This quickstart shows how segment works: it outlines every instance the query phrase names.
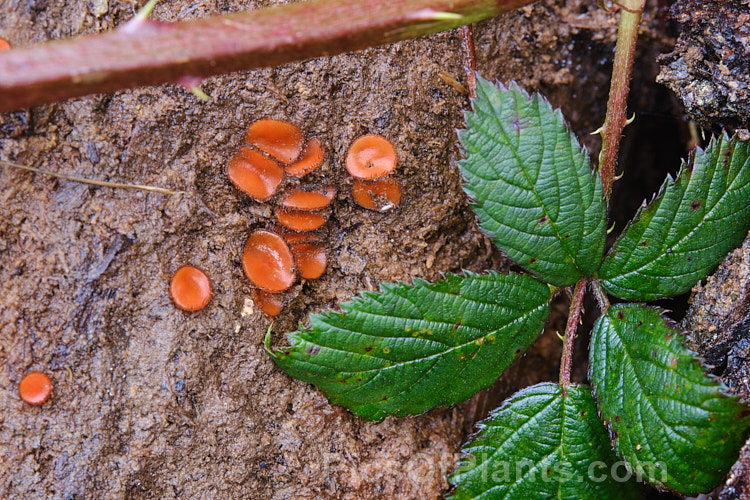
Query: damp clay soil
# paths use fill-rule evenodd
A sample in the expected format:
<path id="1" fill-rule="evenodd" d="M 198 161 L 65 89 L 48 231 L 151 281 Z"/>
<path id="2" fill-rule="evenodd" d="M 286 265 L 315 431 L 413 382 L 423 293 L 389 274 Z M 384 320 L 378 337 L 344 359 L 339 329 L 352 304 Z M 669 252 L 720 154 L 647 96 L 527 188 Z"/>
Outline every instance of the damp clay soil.
<path id="1" fill-rule="evenodd" d="M 204 103 L 181 87 L 170 85 L 95 96 L 0 115 L 0 159 L 80 176 L 184 191 L 173 195 L 92 186 L 2 167 L 0 192 L 0 498 L 265 498 L 428 499 L 443 496 L 462 441 L 487 404 L 483 397 L 418 416 L 367 423 L 330 404 L 317 389 L 284 375 L 264 352 L 262 338 L 271 325 L 274 345 L 284 346 L 284 336 L 312 313 L 333 306 L 384 281 L 439 278 L 442 271 L 507 269 L 508 264 L 479 231 L 460 187 L 455 129 L 461 127 L 469 99 L 439 77 L 442 71 L 463 82 L 457 31 L 367 51 L 208 79 L 201 87 L 212 99 Z M 286 296 L 289 302 L 273 324 L 254 304 L 239 261 L 243 244 L 252 230 L 272 227 L 276 197 L 259 204 L 234 189 L 223 168 L 242 143 L 246 126 L 260 118 L 286 119 L 322 140 L 327 152 L 323 167 L 304 179 L 286 180 L 279 193 L 299 187 L 338 189 L 323 236 L 330 266 L 320 280 L 298 282 Z M 582 137 L 603 123 L 614 20 L 590 1 L 542 2 L 475 27 L 480 72 L 490 79 L 518 80 L 529 89 L 541 89 L 567 114 L 575 131 Z M 15 46 L 112 29 L 129 19 L 139 6 L 132 2 L 98 0 L 81 2 L 2 2 L 0 35 Z M 395 175 L 402 185 L 402 204 L 385 214 L 363 210 L 350 199 L 351 180 L 342 166 L 347 147 L 356 137 L 369 133 L 381 134 L 395 143 L 400 159 Z M 562 328 L 558 317 L 527 356 L 509 370 L 496 387 L 495 398 L 541 380 L 555 380 L 560 344 L 553 331 Z M 202 269 L 211 277 L 214 295 L 207 308 L 190 314 L 175 308 L 167 290 L 172 273 L 187 263 Z M 176 20 L 268 6 L 274 2 L 192 2 L 177 0 L 159 2 L 154 18 Z M 18 383 L 30 370 L 47 372 L 54 384 L 53 396 L 43 406 L 29 407 L 18 397 Z M 648 15 L 643 37 L 646 47 L 655 42 L 653 13 Z"/>

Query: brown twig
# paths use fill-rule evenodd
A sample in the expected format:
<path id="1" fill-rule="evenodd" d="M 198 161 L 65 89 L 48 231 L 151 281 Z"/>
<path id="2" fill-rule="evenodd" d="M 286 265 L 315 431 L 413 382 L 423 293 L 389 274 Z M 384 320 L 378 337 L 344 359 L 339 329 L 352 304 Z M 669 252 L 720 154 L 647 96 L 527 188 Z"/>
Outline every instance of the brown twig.
<path id="1" fill-rule="evenodd" d="M 38 168 L 0 160 L 0 165 L 38 173 L 45 175 L 81 183 L 98 186 L 121 189 L 130 189 L 147 191 L 170 195 L 179 194 L 184 194 L 184 191 L 178 191 L 157 187 L 147 185 L 129 184 L 111 182 L 94 180 L 76 176 L 54 172 Z"/>
<path id="2" fill-rule="evenodd" d="M 174 23 L 140 20 L 110 32 L 51 42 L 26 48 L 18 48 L 0 53 L 0 112 L 57 101 L 67 98 L 140 86 L 179 82 L 190 77 L 202 77 L 241 70 L 272 66 L 309 58 L 341 53 L 412 38 L 475 22 L 530 3 L 530 0 L 362 0 L 316 0 L 289 5 Z"/>
<path id="3" fill-rule="evenodd" d="M 462 46 L 462 58 L 468 91 L 471 98 L 476 98 L 476 73 L 477 69 L 475 49 L 473 41 L 472 25 L 465 25 L 461 27 L 460 31 Z"/>
<path id="4" fill-rule="evenodd" d="M 585 276 L 576 283 L 565 332 L 564 339 L 563 350 L 560 369 L 559 382 L 564 393 L 566 390 L 565 386 L 569 384 L 571 375 L 573 354 L 575 339 L 583 307 L 583 300 L 588 282 Z"/>

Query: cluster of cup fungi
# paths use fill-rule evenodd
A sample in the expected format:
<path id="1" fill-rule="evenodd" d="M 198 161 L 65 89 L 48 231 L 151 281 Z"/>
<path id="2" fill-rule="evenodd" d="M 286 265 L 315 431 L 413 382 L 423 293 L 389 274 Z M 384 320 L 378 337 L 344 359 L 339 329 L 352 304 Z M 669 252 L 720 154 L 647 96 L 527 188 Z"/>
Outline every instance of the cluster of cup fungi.
<path id="1" fill-rule="evenodd" d="M 280 313 L 285 303 L 284 293 L 292 287 L 299 277 L 308 280 L 318 279 L 326 271 L 328 256 L 318 231 L 326 224 L 330 214 L 330 206 L 338 192 L 331 186 L 320 189 L 293 189 L 283 193 L 277 198 L 273 212 L 277 227 L 270 229 L 257 229 L 246 239 L 241 260 L 244 273 L 253 287 L 251 293 L 255 303 L 267 316 L 274 317 Z M 226 176 L 236 188 L 258 202 L 267 202 L 275 197 L 286 176 L 302 178 L 319 168 L 325 160 L 325 149 L 318 137 L 306 138 L 298 127 L 285 121 L 262 119 L 251 124 L 245 134 L 245 142 L 227 165 Z M 390 176 L 397 164 L 397 152 L 391 142 L 379 135 L 365 135 L 354 141 L 348 150 L 345 167 L 354 178 L 351 192 L 354 202 L 369 210 L 386 211 L 398 205 L 401 195 L 400 184 Z M 203 272 L 192 266 L 184 266 L 175 273 L 170 286 L 170 293 L 176 305 L 186 311 L 199 310 L 207 305 L 211 297 L 210 281 Z"/>
<path id="2" fill-rule="evenodd" d="M 249 236 L 245 244 L 241 260 L 244 273 L 253 286 L 251 294 L 256 305 L 268 316 L 275 317 L 281 312 L 285 302 L 283 294 L 301 277 L 308 280 L 318 279 L 326 270 L 328 257 L 317 231 L 326 223 L 336 191 L 332 186 L 321 189 L 295 189 L 283 194 L 275 205 L 274 216 L 281 230 L 257 229 Z M 318 138 L 305 139 L 300 129 L 291 123 L 277 120 L 263 119 L 253 123 L 246 131 L 245 143 L 227 165 L 226 175 L 235 187 L 258 202 L 266 202 L 275 196 L 285 176 L 303 177 L 317 169 L 324 163 L 325 149 Z M 386 211 L 398 205 L 401 195 L 400 184 L 391 175 L 397 164 L 397 153 L 392 143 L 382 136 L 370 134 L 360 137 L 351 144 L 345 162 L 346 168 L 353 178 L 351 196 L 357 204 L 369 210 Z M 212 285 L 206 273 L 193 265 L 185 265 L 176 271 L 170 282 L 169 293 L 175 305 L 182 310 L 191 312 L 203 309 L 212 299 Z M 19 393 L 24 402 L 39 406 L 48 399 L 52 391 L 52 382 L 46 374 L 32 371 L 24 377 L 19 385 Z"/>

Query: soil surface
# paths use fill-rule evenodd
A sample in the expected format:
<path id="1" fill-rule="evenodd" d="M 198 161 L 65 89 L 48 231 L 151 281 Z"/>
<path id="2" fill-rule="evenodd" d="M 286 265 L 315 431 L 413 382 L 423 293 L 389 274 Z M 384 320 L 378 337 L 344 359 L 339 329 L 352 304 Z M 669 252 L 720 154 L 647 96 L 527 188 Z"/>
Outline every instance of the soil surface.
<path id="1" fill-rule="evenodd" d="M 455 129 L 461 127 L 469 99 L 443 80 L 442 71 L 463 82 L 458 33 L 450 32 L 381 48 L 274 68 L 210 78 L 201 86 L 212 98 L 206 104 L 179 86 L 164 86 L 96 96 L 0 115 L 0 159 L 90 178 L 163 187 L 185 192 L 172 196 L 144 191 L 102 188 L 6 168 L 0 178 L 0 444 L 0 498 L 439 498 L 450 488 L 447 479 L 472 423 L 501 399 L 521 387 L 543 380 L 556 380 L 561 315 L 552 319 L 540 341 L 488 392 L 454 408 L 439 408 L 420 416 L 364 423 L 340 407 L 332 407 L 318 390 L 284 375 L 263 351 L 262 338 L 271 325 L 276 346 L 310 313 L 334 306 L 381 281 L 439 278 L 441 271 L 508 269 L 508 264 L 479 231 L 460 186 Z M 271 212 L 277 198 L 261 205 L 231 187 L 223 168 L 241 144 L 245 127 L 260 118 L 284 119 L 299 125 L 307 135 L 320 137 L 327 149 L 325 166 L 300 182 L 287 180 L 282 189 L 335 185 L 339 191 L 323 233 L 330 264 L 322 279 L 296 284 L 281 315 L 272 323 L 253 304 L 238 258 L 249 232 L 272 225 Z M 517 80 L 529 90 L 541 90 L 570 120 L 572 129 L 596 152 L 599 138 L 587 135 L 603 122 L 616 19 L 589 1 L 548 0 L 474 27 L 480 71 L 488 79 Z M 116 28 L 131 17 L 139 6 L 133 1 L 95 0 L 88 2 L 0 2 L 0 35 L 16 46 Z M 341 165 L 349 143 L 363 133 L 382 133 L 398 146 L 402 205 L 383 215 L 358 208 L 349 195 L 351 180 Z M 188 262 L 208 272 L 215 294 L 207 309 L 191 314 L 175 309 L 167 290 L 173 272 Z M 160 1 L 152 17 L 167 21 L 269 6 L 279 2 Z M 28 406 L 17 396 L 18 381 L 32 369 L 49 373 L 55 385 L 52 400 L 39 407 Z M 659 11 L 647 14 L 642 39 L 644 62 L 666 47 Z M 639 69 L 638 96 L 653 96 L 653 62 Z M 585 363 L 577 363 L 578 380 L 585 375 Z"/>

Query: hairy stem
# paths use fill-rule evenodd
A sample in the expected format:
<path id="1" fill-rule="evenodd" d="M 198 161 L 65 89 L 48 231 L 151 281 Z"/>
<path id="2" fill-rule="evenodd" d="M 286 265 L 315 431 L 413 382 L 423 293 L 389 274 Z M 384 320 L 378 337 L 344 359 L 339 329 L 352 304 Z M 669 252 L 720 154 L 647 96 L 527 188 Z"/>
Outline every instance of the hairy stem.
<path id="1" fill-rule="evenodd" d="M 137 19 L 112 32 L 46 43 L 26 48 L 18 48 L 0 53 L 0 112 L 56 101 L 72 97 L 160 83 L 178 83 L 186 78 L 202 77 L 235 71 L 271 66 L 314 57 L 341 53 L 412 38 L 469 24 L 530 3 L 531 0 L 370 0 L 315 0 L 295 4 L 182 22 L 168 23 Z"/>
<path id="2" fill-rule="evenodd" d="M 594 295 L 597 301 L 600 310 L 602 314 L 606 313 L 610 305 L 610 303 L 607 297 L 606 293 L 601 286 L 600 282 L 597 280 L 591 280 L 591 288 Z"/>
<path id="3" fill-rule="evenodd" d="M 613 183 L 616 179 L 615 174 L 622 131 L 627 123 L 626 108 L 636 44 L 641 16 L 646 0 L 623 0 L 620 4 L 621 9 L 609 97 L 605 122 L 601 130 L 603 143 L 599 159 L 599 169 L 605 195 L 609 199 Z"/>
<path id="4" fill-rule="evenodd" d="M 576 283 L 571 304 L 564 337 L 563 349 L 560 368 L 559 382 L 565 392 L 565 386 L 569 384 L 570 380 L 572 365 L 572 361 L 575 339 L 583 308 L 583 300 L 588 282 L 585 276 Z"/>

